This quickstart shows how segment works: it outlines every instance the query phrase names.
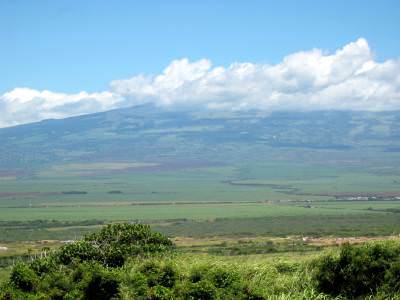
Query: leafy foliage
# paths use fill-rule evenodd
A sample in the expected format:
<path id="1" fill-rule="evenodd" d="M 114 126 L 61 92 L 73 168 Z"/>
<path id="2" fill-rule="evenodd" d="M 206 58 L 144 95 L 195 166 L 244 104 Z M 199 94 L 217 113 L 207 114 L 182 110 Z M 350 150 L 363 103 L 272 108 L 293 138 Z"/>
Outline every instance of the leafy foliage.
<path id="1" fill-rule="evenodd" d="M 187 289 L 186 294 L 187 299 L 194 300 L 198 299 L 205 300 L 211 300 L 217 298 L 217 289 L 210 281 L 206 280 L 201 280 L 201 281 L 194 283 L 189 284 Z"/>
<path id="2" fill-rule="evenodd" d="M 23 299 L 27 298 L 38 299 L 108 299 L 117 298 L 120 292 L 120 273 L 116 268 L 122 266 L 127 258 L 140 255 L 144 256 L 167 251 L 172 248 L 172 242 L 161 234 L 151 231 L 149 226 L 138 224 L 112 224 L 106 226 L 97 233 L 87 235 L 84 240 L 62 246 L 59 250 L 49 256 L 35 260 L 30 265 L 21 262 L 16 264 L 11 273 L 9 283 L 0 292 L 0 299 Z M 148 278 L 148 281 L 154 280 L 154 286 L 158 285 L 172 287 L 176 279 L 176 272 L 171 267 L 164 267 Z M 154 290 L 154 295 L 159 295 L 160 291 Z"/>
<path id="3" fill-rule="evenodd" d="M 84 298 L 89 300 L 93 299 L 94 300 L 104 300 L 111 299 L 118 296 L 119 292 L 119 287 L 120 283 L 118 279 L 115 274 L 109 271 L 104 270 L 99 268 L 93 270 L 83 289 L 84 294 Z"/>
<path id="4" fill-rule="evenodd" d="M 172 288 L 175 284 L 177 280 L 178 276 L 177 272 L 174 267 L 170 265 L 166 265 L 162 266 L 152 261 L 151 261 L 144 264 L 140 269 L 141 273 L 146 276 L 148 286 L 152 287 L 155 286 L 161 286 L 169 288 Z"/>
<path id="5" fill-rule="evenodd" d="M 10 282 L 17 288 L 23 291 L 27 292 L 31 292 L 35 290 L 38 284 L 38 278 L 34 271 L 27 265 L 26 264 L 21 262 L 16 264 L 13 269 L 10 276 Z"/>
<path id="6" fill-rule="evenodd" d="M 163 252 L 171 249 L 172 243 L 169 239 L 159 233 L 151 231 L 150 225 L 134 224 L 128 224 L 111 224 L 106 226 L 99 232 L 87 235 L 84 240 L 69 244 L 61 248 L 57 255 L 57 257 L 61 263 L 67 265 L 75 260 L 84 261 L 96 261 L 106 266 L 115 267 L 121 266 L 124 264 L 126 257 L 136 255 L 143 255 L 153 253 Z"/>
<path id="7" fill-rule="evenodd" d="M 352 246 L 348 244 L 343 246 L 338 257 L 330 255 L 322 258 L 317 265 L 315 273 L 315 279 L 317 283 L 317 288 L 322 292 L 336 296 L 340 295 L 352 298 L 376 293 L 381 287 L 385 286 L 389 290 L 394 290 L 399 288 L 398 283 L 400 279 L 399 264 L 400 248 L 388 243 L 377 243 L 373 244 L 368 244 L 361 246 Z"/>
<path id="8" fill-rule="evenodd" d="M 130 262 L 125 268 L 124 274 L 121 285 L 122 285 L 126 298 L 132 299 L 238 299 L 265 299 L 253 289 L 248 286 L 248 279 L 242 274 L 227 266 L 209 265 L 205 265 L 190 267 L 188 273 L 182 271 L 169 261 L 161 261 L 157 258 L 151 258 L 143 262 L 139 261 Z"/>

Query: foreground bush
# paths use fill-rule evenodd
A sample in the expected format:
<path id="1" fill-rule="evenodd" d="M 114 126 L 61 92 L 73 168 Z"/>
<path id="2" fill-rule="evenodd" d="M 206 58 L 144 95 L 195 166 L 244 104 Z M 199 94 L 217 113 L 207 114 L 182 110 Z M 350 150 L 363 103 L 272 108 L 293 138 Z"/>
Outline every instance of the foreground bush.
<path id="1" fill-rule="evenodd" d="M 127 258 L 140 256 L 144 257 L 149 255 L 169 251 L 172 247 L 172 242 L 162 234 L 152 231 L 148 225 L 136 224 L 112 224 L 104 227 L 99 232 L 88 235 L 82 240 L 61 247 L 58 251 L 47 257 L 35 260 L 31 264 L 17 263 L 12 270 L 8 284 L 0 288 L 0 299 L 110 299 L 119 297 L 120 289 L 120 272 L 117 268 L 123 266 Z M 163 270 L 163 276 L 159 278 L 161 284 L 172 286 L 176 275 L 167 268 Z"/>
<path id="2" fill-rule="evenodd" d="M 162 234 L 152 231 L 149 225 L 137 224 L 112 224 L 104 227 L 97 233 L 93 233 L 86 236 L 83 241 L 76 242 L 65 246 L 60 249 L 56 256 L 61 263 L 66 265 L 75 260 L 84 261 L 96 261 L 106 266 L 115 267 L 121 266 L 124 264 L 126 257 L 138 255 L 144 255 L 163 252 L 170 250 L 172 246 L 172 242 Z"/>
<path id="3" fill-rule="evenodd" d="M 339 256 L 330 255 L 321 258 L 316 267 L 314 278 L 316 281 L 317 289 L 321 292 L 335 296 L 344 296 L 348 298 L 352 298 L 374 294 L 380 291 L 391 293 L 399 292 L 400 272 L 400 247 L 392 243 L 377 243 L 358 246 L 344 245 L 341 249 Z"/>
<path id="4" fill-rule="evenodd" d="M 250 288 L 244 274 L 241 274 L 231 267 L 214 265 L 205 265 L 189 268 L 189 273 L 179 272 L 178 268 L 170 262 L 164 262 L 157 259 L 151 259 L 143 262 L 136 261 L 126 266 L 124 278 L 121 283 L 124 296 L 124 299 L 181 299 L 194 300 L 201 299 L 205 300 L 220 299 L 265 299 L 263 297 Z"/>
<path id="5" fill-rule="evenodd" d="M 115 298 L 119 295 L 119 290 L 120 282 L 117 273 L 108 271 L 101 268 L 94 268 L 91 272 L 88 278 L 83 286 L 83 291 L 84 299 L 105 300 Z"/>
<path id="6" fill-rule="evenodd" d="M 283 299 L 363 299 L 367 297 L 377 300 L 390 299 L 400 299 L 400 244 L 390 243 L 377 243 L 360 246 L 344 245 L 338 254 L 325 256 L 312 263 L 299 263 L 277 262 L 253 264 L 237 263 L 240 259 L 228 263 L 212 256 L 187 256 L 165 251 L 171 249 L 172 243 L 162 235 L 152 232 L 148 226 L 123 224 L 109 225 L 98 233 L 87 236 L 84 240 L 62 247 L 53 254 L 45 258 L 36 260 L 29 264 L 17 263 L 11 272 L 8 282 L 0 286 L 0 300 L 42 300 L 139 299 L 157 300 L 236 299 L 242 300 Z"/>
<path id="7" fill-rule="evenodd" d="M 13 269 L 10 276 L 10 283 L 18 289 L 22 290 L 20 291 L 30 292 L 35 290 L 38 284 L 39 280 L 38 276 L 35 273 L 29 266 L 21 262 L 16 264 Z"/>

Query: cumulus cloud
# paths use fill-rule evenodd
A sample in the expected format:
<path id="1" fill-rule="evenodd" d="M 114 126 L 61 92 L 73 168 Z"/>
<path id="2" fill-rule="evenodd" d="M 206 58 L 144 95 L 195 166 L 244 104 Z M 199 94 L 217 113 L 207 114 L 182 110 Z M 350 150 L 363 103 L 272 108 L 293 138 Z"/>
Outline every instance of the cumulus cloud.
<path id="1" fill-rule="evenodd" d="M 83 92 L 72 95 L 18 88 L 0 97 L 0 126 L 7 126 L 49 118 L 57 118 L 107 110 L 113 108 L 149 103 L 168 108 L 189 108 L 219 110 L 240 110 L 257 109 L 270 111 L 279 110 L 356 110 L 379 111 L 400 109 L 400 60 L 375 61 L 371 50 L 366 40 L 361 38 L 332 53 L 327 53 L 319 49 L 295 53 L 285 57 L 279 64 L 272 65 L 248 63 L 234 63 L 227 67 L 215 66 L 207 59 L 191 62 L 187 59 L 174 60 L 161 74 L 152 76 L 139 75 L 128 79 L 111 81 L 109 91 L 91 94 Z"/>
<path id="2" fill-rule="evenodd" d="M 400 61 L 392 60 L 381 63 L 374 61 L 372 53 L 365 39 L 360 39 L 355 42 L 349 44 L 332 54 L 325 53 L 321 50 L 317 49 L 305 52 L 298 52 L 285 57 L 281 63 L 274 65 L 270 65 L 246 63 L 235 63 L 226 68 L 222 67 L 213 67 L 210 61 L 202 60 L 192 63 L 185 59 L 173 61 L 160 75 L 150 77 L 138 76 L 125 80 L 116 80 L 111 83 L 111 91 L 135 103 L 152 102 L 161 106 L 198 106 L 210 109 L 226 109 L 235 110 L 252 109 L 275 110 L 311 110 L 332 109 L 355 110 L 391 110 L 400 109 Z"/>
<path id="3" fill-rule="evenodd" d="M 117 107 L 119 101 L 118 97 L 110 92 L 92 93 L 81 92 L 76 94 L 70 94 L 56 93 L 45 90 L 39 91 L 28 88 L 16 88 L 0 96 L 0 127 L 10 126 L 53 118 L 57 119 L 102 111 Z"/>

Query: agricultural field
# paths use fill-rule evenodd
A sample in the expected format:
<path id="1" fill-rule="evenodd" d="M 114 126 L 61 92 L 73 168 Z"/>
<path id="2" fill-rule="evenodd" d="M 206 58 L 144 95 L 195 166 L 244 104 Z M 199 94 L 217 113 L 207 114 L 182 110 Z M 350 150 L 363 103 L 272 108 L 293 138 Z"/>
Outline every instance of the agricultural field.
<path id="1" fill-rule="evenodd" d="M 395 162 L 398 157 L 394 154 L 381 158 L 369 151 L 361 153 L 370 160 L 358 160 L 350 153 L 346 153 L 347 159 L 333 160 L 334 155 L 330 152 L 329 160 L 322 158 L 324 150 L 298 151 L 302 158 L 290 158 L 291 151 L 280 153 L 285 159 L 278 160 L 277 153 L 272 152 L 274 159 L 253 162 L 208 166 L 191 163 L 175 165 L 152 162 L 116 162 L 55 164 L 26 174 L 3 178 L 0 182 L 0 220 L 3 224 L 0 237 L 4 241 L 18 240 L 74 239 L 104 223 L 124 221 L 149 223 L 155 228 L 171 236 L 283 236 L 287 235 L 308 236 L 334 235 L 339 236 L 372 236 L 400 234 L 400 179 Z M 302 160 L 307 154 L 321 160 Z M 41 227 L 36 227 L 36 221 L 41 221 Z M 335 156 L 345 155 L 339 151 Z"/>
<path id="2" fill-rule="evenodd" d="M 180 165 L 171 171 L 169 164 L 155 163 L 97 163 L 56 165 L 13 178 L 0 176 L 0 207 L 8 207 L 57 206 L 124 203 L 178 202 L 249 202 L 287 200 L 329 200 L 354 196 L 366 196 L 390 199 L 400 196 L 400 178 L 395 159 L 387 162 L 379 161 L 374 163 L 359 161 L 348 163 L 342 161 L 300 162 L 292 159 L 287 161 L 266 161 L 218 166 L 199 166 L 195 164 Z"/>

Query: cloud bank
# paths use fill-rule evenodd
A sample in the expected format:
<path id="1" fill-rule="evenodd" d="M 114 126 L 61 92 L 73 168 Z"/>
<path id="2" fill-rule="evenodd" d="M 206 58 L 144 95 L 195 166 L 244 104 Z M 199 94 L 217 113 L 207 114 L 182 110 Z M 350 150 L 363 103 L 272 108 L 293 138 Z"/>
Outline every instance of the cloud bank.
<path id="1" fill-rule="evenodd" d="M 109 91 L 91 93 L 66 94 L 23 88 L 17 88 L 0 96 L 0 128 L 50 118 L 61 118 L 146 103 L 152 103 L 158 106 L 172 108 L 190 108 L 216 110 L 242 110 L 257 109 L 270 111 L 285 110 L 356 110 L 377 111 L 400 110 L 400 60 L 396 59 L 379 62 L 375 61 L 371 50 L 366 40 L 361 38 L 356 41 L 348 44 L 334 53 L 327 53 L 319 49 L 295 53 L 287 56 L 279 63 L 274 65 L 247 63 L 234 63 L 227 67 L 215 66 L 207 59 L 191 62 L 186 58 L 173 61 L 161 74 L 152 76 L 138 75 L 128 79 L 111 81 Z"/>

